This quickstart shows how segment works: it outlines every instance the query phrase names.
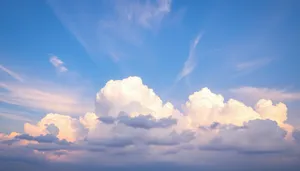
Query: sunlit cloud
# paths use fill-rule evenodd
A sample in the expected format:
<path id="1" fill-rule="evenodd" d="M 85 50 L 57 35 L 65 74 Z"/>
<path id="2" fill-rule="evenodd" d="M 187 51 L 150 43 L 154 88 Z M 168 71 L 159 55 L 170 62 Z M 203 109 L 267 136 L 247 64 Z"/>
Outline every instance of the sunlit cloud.
<path id="1" fill-rule="evenodd" d="M 287 106 L 282 103 L 276 104 L 269 100 L 260 99 L 254 107 L 248 106 L 241 102 L 233 99 L 226 101 L 222 95 L 213 93 L 209 88 L 203 88 L 190 95 L 179 111 L 169 102 L 163 102 L 153 89 L 144 84 L 140 77 L 129 77 L 122 80 L 111 80 L 96 94 L 96 113 L 87 112 L 78 118 L 73 116 L 56 113 L 49 113 L 36 123 L 24 123 L 24 130 L 25 134 L 17 133 L 10 135 L 0 133 L 0 149 L 6 148 L 9 143 L 9 149 L 4 150 L 0 156 L 5 158 L 6 153 L 10 153 L 10 157 L 15 157 L 20 153 L 15 153 L 13 149 L 28 150 L 23 156 L 35 161 L 35 157 L 44 158 L 53 162 L 58 160 L 88 164 L 95 162 L 101 165 L 105 163 L 109 165 L 113 163 L 126 164 L 133 162 L 143 163 L 163 161 L 174 162 L 183 164 L 187 162 L 196 164 L 194 158 L 203 158 L 204 153 L 211 156 L 205 160 L 216 163 L 226 159 L 226 155 L 231 155 L 233 151 L 238 155 L 242 155 L 245 160 L 252 155 L 261 154 L 266 154 L 283 157 L 292 160 L 296 159 L 289 158 L 290 152 L 299 147 L 297 130 L 294 130 L 292 125 L 285 123 L 287 119 Z M 223 156 L 216 156 L 214 152 L 222 152 Z M 183 156 L 191 156 L 183 160 Z"/>
<path id="2" fill-rule="evenodd" d="M 90 101 L 86 101 L 80 97 L 80 94 L 78 94 L 81 90 L 76 89 L 71 90 L 67 89 L 62 86 L 56 85 L 54 88 L 54 85 L 40 84 L 29 84 L 31 85 L 23 84 L 11 83 L 7 82 L 9 83 L 4 83 L 0 85 L 5 91 L 0 92 L 0 101 L 4 103 L 25 107 L 30 109 L 37 110 L 52 112 L 58 112 L 71 114 L 72 113 L 76 114 L 84 112 L 91 110 L 90 105 Z"/>

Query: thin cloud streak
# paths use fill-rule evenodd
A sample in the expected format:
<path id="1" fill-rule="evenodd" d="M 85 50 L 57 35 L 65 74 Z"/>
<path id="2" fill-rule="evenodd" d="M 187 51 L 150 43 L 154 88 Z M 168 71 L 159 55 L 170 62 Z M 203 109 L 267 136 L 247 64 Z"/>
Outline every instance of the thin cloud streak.
<path id="1" fill-rule="evenodd" d="M 0 112 L 0 117 L 2 117 L 12 120 L 14 120 L 28 122 L 32 122 L 32 120 L 24 116 L 22 116 L 10 113 L 4 112 Z"/>
<path id="2" fill-rule="evenodd" d="M 25 81 L 23 79 L 23 78 L 16 73 L 3 66 L 0 64 L 0 69 L 5 72 L 12 77 L 17 80 L 21 82 Z"/>
<path id="3" fill-rule="evenodd" d="M 182 79 L 192 73 L 196 66 L 196 60 L 195 62 L 196 55 L 195 51 L 199 42 L 203 35 L 203 33 L 200 33 L 195 39 L 193 42 L 193 43 L 190 48 L 189 55 L 187 59 L 184 64 L 183 68 L 177 77 L 176 82 L 180 81 Z"/>
<path id="4" fill-rule="evenodd" d="M 256 60 L 250 61 L 239 63 L 236 65 L 236 69 L 240 71 L 251 69 L 253 69 L 261 67 L 266 65 L 270 63 L 271 61 L 272 63 L 272 59 L 268 58 L 260 58 L 262 59 L 258 59 Z"/>
<path id="5" fill-rule="evenodd" d="M 269 88 L 248 87 L 247 87 L 238 87 L 240 88 L 235 88 L 230 90 L 230 92 L 235 94 L 241 97 L 249 98 L 254 99 L 262 99 L 260 98 L 268 99 L 276 101 L 295 101 L 300 100 L 300 92 L 288 92 L 284 90 L 281 90 Z"/>
<path id="6" fill-rule="evenodd" d="M 33 85 L 28 85 L 8 83 L 1 83 L 0 88 L 1 88 L 7 91 L 0 92 L 0 102 L 29 108 L 42 111 L 55 112 L 75 114 L 83 113 L 92 109 L 91 101 L 86 101 L 79 96 L 77 90 L 73 90 L 67 89 L 53 85 L 48 86 L 52 88 L 44 88 L 48 85 L 37 84 Z"/>
<path id="7" fill-rule="evenodd" d="M 96 1 L 91 4 L 87 5 L 87 2 L 83 1 L 76 1 L 76 3 L 68 4 L 53 0 L 47 0 L 48 4 L 62 24 L 68 29 L 85 49 L 92 59 L 99 56 L 109 56 L 116 62 L 122 59 L 116 59 L 115 53 L 127 53 L 128 50 L 124 49 L 124 45 L 136 47 L 141 45 L 143 41 L 143 33 L 148 32 L 155 31 L 159 29 L 163 21 L 171 11 L 172 0 L 164 0 L 155 2 L 149 1 L 145 2 L 141 1 L 120 1 L 104 2 L 107 6 L 104 11 L 101 7 L 104 6 L 101 2 Z M 90 13 L 90 11 L 97 11 L 94 13 Z M 109 13 L 104 12 L 108 9 Z"/>

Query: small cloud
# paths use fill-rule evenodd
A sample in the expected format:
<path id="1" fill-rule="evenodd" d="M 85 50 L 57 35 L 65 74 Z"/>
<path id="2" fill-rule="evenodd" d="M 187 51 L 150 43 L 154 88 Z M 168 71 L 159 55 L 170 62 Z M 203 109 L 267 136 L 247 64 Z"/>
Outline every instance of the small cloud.
<path id="1" fill-rule="evenodd" d="M 64 62 L 61 60 L 56 56 L 54 56 L 50 57 L 50 60 L 49 60 L 52 65 L 56 68 L 58 72 L 65 72 L 69 70 L 64 66 Z"/>
<path id="2" fill-rule="evenodd" d="M 23 82 L 23 78 L 16 73 L 3 66 L 0 64 L 0 69 L 5 72 L 12 77 L 17 80 L 21 82 Z"/>
<path id="3" fill-rule="evenodd" d="M 191 73 L 192 73 L 194 69 L 196 66 L 195 55 L 195 51 L 198 44 L 203 35 L 203 33 L 200 33 L 195 39 L 193 42 L 193 43 L 190 48 L 189 55 L 186 61 L 185 62 L 183 67 L 181 71 L 177 77 L 176 81 L 180 81 L 183 78 L 187 76 Z"/>
<path id="4" fill-rule="evenodd" d="M 254 100 L 263 99 L 268 99 L 276 101 L 293 101 L 300 100 L 300 92 L 286 92 L 285 90 L 281 90 L 269 88 L 248 87 L 247 86 L 245 87 L 241 87 L 229 90 L 231 92 L 243 98 L 243 97 L 249 99 L 249 98 Z"/>
<path id="5" fill-rule="evenodd" d="M 268 58 L 260 58 L 262 59 L 257 59 L 252 61 L 248 61 L 239 63 L 236 65 L 236 69 L 239 71 L 250 70 L 259 68 L 264 66 L 270 63 L 271 61 L 272 63 L 272 59 Z"/>

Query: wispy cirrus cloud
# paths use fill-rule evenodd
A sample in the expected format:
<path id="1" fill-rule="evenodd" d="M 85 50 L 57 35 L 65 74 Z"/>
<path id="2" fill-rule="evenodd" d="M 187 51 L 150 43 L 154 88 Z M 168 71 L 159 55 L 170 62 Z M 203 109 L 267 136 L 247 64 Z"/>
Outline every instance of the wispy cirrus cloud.
<path id="1" fill-rule="evenodd" d="M 273 61 L 273 59 L 269 58 L 261 58 L 259 59 L 248 61 L 243 62 L 236 64 L 236 68 L 238 71 L 253 70 L 260 68 L 267 65 Z"/>
<path id="2" fill-rule="evenodd" d="M 274 89 L 270 88 L 252 87 L 244 86 L 246 87 L 242 87 L 231 89 L 230 92 L 231 92 L 241 97 L 242 97 L 255 100 L 265 98 L 263 99 L 268 99 L 276 101 L 295 101 L 300 100 L 300 92 L 287 92 L 286 90 Z"/>
<path id="3" fill-rule="evenodd" d="M 15 79 L 21 82 L 23 82 L 24 81 L 22 77 L 18 74 L 7 68 L 0 64 L 0 68 L 1 70 L 9 75 Z"/>
<path id="4" fill-rule="evenodd" d="M 100 55 L 105 55 L 110 57 L 116 62 L 120 60 L 119 56 L 116 61 L 116 54 L 123 54 L 128 52 L 128 47 L 133 47 L 140 46 L 143 41 L 144 34 L 150 33 L 159 29 L 163 22 L 171 12 L 172 0 L 148 1 L 129 0 L 121 1 L 72 1 L 72 4 L 55 0 L 48 0 L 48 4 L 53 10 L 56 16 L 67 29 L 71 32 L 90 55 L 93 58 L 98 57 Z"/>
<path id="5" fill-rule="evenodd" d="M 196 66 L 196 51 L 195 53 L 198 44 L 201 39 L 203 35 L 203 33 L 201 33 L 197 35 L 197 36 L 194 40 L 190 48 L 189 55 L 187 59 L 184 64 L 183 68 L 182 69 L 178 75 L 176 81 L 176 82 L 181 80 L 183 78 L 187 76 L 192 73 L 194 69 Z"/>
<path id="6" fill-rule="evenodd" d="M 48 81 L 31 79 L 28 76 L 25 83 L 24 80 L 18 73 L 12 71 L 1 65 L 0 64 L 0 69 L 4 71 L 12 77 L 19 81 L 1 81 L 0 84 L 0 102 L 4 104 L 8 104 L 13 105 L 24 107 L 30 110 L 44 111 L 49 112 L 56 112 L 72 114 L 78 114 L 86 112 L 88 110 L 92 110 L 92 100 L 86 100 L 83 96 L 83 88 L 79 86 L 70 87 L 66 88 L 65 86 Z M 67 70 L 63 65 L 63 62 L 55 56 L 50 58 L 50 62 L 56 67 L 57 67 L 58 71 L 63 72 Z M 9 116 L 5 112 L 1 114 L 4 117 L 8 117 L 12 118 L 17 119 L 17 115 L 15 118 L 13 115 Z M 0 109 L 4 109 L 4 107 Z"/>
<path id="7" fill-rule="evenodd" d="M 56 56 L 51 56 L 49 60 L 50 63 L 55 67 L 58 72 L 65 72 L 69 70 L 64 66 L 64 62 Z"/>
<path id="8" fill-rule="evenodd" d="M 0 112 L 0 117 L 2 117 L 12 120 L 14 120 L 28 122 L 32 122 L 32 120 L 28 117 L 24 116 L 24 113 L 23 113 L 19 111 L 12 111 L 1 109 Z"/>
<path id="9" fill-rule="evenodd" d="M 31 82 L 31 84 L 24 84 L 12 83 L 6 82 L 8 83 L 1 83 L 0 86 L 1 89 L 6 90 L 1 92 L 0 93 L 0 101 L 4 103 L 20 106 L 33 110 L 36 110 L 50 112 L 56 112 L 72 114 L 78 114 L 83 113 L 92 109 L 88 102 L 93 103 L 90 101 L 85 101 L 80 94 L 80 90 L 71 88 L 65 88 L 61 86 L 50 83 L 45 83 Z"/>

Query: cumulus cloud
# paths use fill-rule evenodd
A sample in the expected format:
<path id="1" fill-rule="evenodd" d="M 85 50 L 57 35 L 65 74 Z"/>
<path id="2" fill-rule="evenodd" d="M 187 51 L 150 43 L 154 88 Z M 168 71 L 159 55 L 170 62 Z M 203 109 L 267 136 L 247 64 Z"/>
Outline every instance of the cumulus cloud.
<path id="1" fill-rule="evenodd" d="M 228 151 L 236 151 L 240 153 L 266 153 L 279 152 L 284 151 L 287 146 L 285 143 L 284 137 L 286 136 L 286 131 L 279 127 L 275 121 L 267 120 L 252 120 L 244 123 L 244 127 L 237 129 L 233 126 L 225 127 L 221 128 L 219 134 L 213 139 L 212 139 L 211 143 L 203 147 L 200 147 L 201 150 L 207 150 Z"/>
<path id="2" fill-rule="evenodd" d="M 64 66 L 64 62 L 61 60 L 56 56 L 51 56 L 49 60 L 52 65 L 56 68 L 58 72 L 65 72 L 69 70 Z"/>
<path id="3" fill-rule="evenodd" d="M 189 96 L 189 100 L 186 103 L 184 107 L 184 112 L 188 115 L 191 120 L 190 122 L 190 126 L 197 127 L 203 125 L 209 125 L 215 122 L 226 124 L 242 125 L 246 121 L 252 120 L 260 118 L 260 115 L 256 112 L 252 108 L 247 106 L 241 102 L 233 99 L 228 100 L 228 103 L 224 102 L 224 97 L 221 95 L 212 93 L 208 88 L 204 88 L 197 92 L 196 92 Z"/>
<path id="4" fill-rule="evenodd" d="M 143 84 L 142 80 L 138 77 L 129 77 L 122 80 L 115 80 L 108 81 L 104 87 L 97 93 L 96 100 L 96 114 L 100 116 L 107 115 L 117 117 L 121 111 L 131 116 L 144 115 L 152 114 L 151 115 L 156 118 L 169 117 L 176 111 L 173 105 L 169 102 L 164 104 L 160 98 L 156 95 L 154 91 Z"/>
<path id="5" fill-rule="evenodd" d="M 50 113 L 45 115 L 38 123 L 24 123 L 24 134 L 14 133 L 10 135 L 0 134 L 0 149 L 5 149 L 5 154 L 10 152 L 5 148 L 18 149 L 16 148 L 31 150 L 30 156 L 35 155 L 45 159 L 63 162 L 75 162 L 104 164 L 111 163 L 120 163 L 124 164 L 132 162 L 172 162 L 183 163 L 187 162 L 195 164 L 193 158 L 198 158 L 204 161 L 216 163 L 229 157 L 242 157 L 244 161 L 248 160 L 247 156 L 258 154 L 267 154 L 278 159 L 277 153 L 291 162 L 297 159 L 290 156 L 298 155 L 298 151 L 292 150 L 297 147 L 294 142 L 299 142 L 298 131 L 286 123 L 287 117 L 287 106 L 283 103 L 274 103 L 270 100 L 260 99 L 253 108 L 239 101 L 232 99 L 226 101 L 222 95 L 214 93 L 206 87 L 190 95 L 180 111 L 176 109 L 171 103 L 162 101 L 154 91 L 143 83 L 140 77 L 129 77 L 122 80 L 111 80 L 96 94 L 96 113 L 86 113 L 78 118 L 67 115 Z M 215 152 L 222 155 L 215 156 Z"/>
<path id="6" fill-rule="evenodd" d="M 25 123 L 24 128 L 24 132 L 30 135 L 34 136 L 45 135 L 50 133 L 49 128 L 50 125 L 54 125 L 58 130 L 58 132 L 57 136 L 60 140 L 64 139 L 68 141 L 73 142 L 77 140 L 83 139 L 86 132 L 87 131 L 84 127 L 80 122 L 79 120 L 66 115 L 55 114 L 49 113 L 51 114 L 48 114 L 43 118 L 35 125 L 29 123 Z"/>

